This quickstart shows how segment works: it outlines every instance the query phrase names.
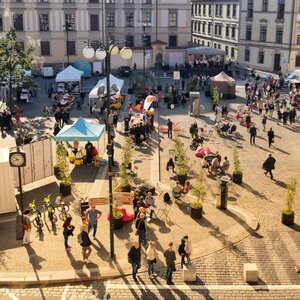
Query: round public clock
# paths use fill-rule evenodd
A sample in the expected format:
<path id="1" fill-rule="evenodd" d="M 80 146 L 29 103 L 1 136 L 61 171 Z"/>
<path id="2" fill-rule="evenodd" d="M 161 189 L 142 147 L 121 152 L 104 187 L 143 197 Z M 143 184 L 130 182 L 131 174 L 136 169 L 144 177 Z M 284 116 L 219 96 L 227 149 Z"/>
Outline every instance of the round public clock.
<path id="1" fill-rule="evenodd" d="M 10 166 L 15 167 L 22 167 L 26 165 L 26 156 L 24 152 L 11 152 L 9 158 Z"/>

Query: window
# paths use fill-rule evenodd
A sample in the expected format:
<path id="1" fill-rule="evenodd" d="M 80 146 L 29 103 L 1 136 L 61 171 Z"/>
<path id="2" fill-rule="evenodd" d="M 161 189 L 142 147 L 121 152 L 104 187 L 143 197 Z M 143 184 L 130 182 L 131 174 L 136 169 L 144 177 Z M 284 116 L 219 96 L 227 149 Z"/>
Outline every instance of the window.
<path id="1" fill-rule="evenodd" d="M 207 45 L 209 48 L 210 46 L 210 42 L 208 40 Z"/>
<path id="2" fill-rule="evenodd" d="M 202 26 L 202 33 L 205 34 L 206 32 L 206 23 L 203 23 Z"/>
<path id="3" fill-rule="evenodd" d="M 277 19 L 284 19 L 285 4 L 285 0 L 278 0 L 278 8 Z"/>
<path id="4" fill-rule="evenodd" d="M 3 31 L 3 19 L 1 14 L 0 17 L 0 31 Z"/>
<path id="5" fill-rule="evenodd" d="M 75 3 L 75 0 L 64 0 L 65 3 Z"/>
<path id="6" fill-rule="evenodd" d="M 231 47 L 231 58 L 234 58 L 235 56 L 235 48 L 233 47 Z"/>
<path id="7" fill-rule="evenodd" d="M 99 3 L 99 0 L 89 0 L 89 3 Z"/>
<path id="8" fill-rule="evenodd" d="M 39 21 L 40 31 L 49 31 L 49 18 L 48 14 L 40 14 L 39 17 Z"/>
<path id="9" fill-rule="evenodd" d="M 233 4 L 232 13 L 232 17 L 235 18 L 237 17 L 237 5 L 235 4 Z"/>
<path id="10" fill-rule="evenodd" d="M 214 44 L 214 48 L 217 48 L 217 44 L 215 42 Z"/>
<path id="11" fill-rule="evenodd" d="M 126 13 L 126 25 L 124 26 L 129 27 L 134 27 L 134 15 L 131 11 L 130 13 Z"/>
<path id="12" fill-rule="evenodd" d="M 250 60 L 250 49 L 245 49 L 244 58 L 244 60 L 249 62 Z"/>
<path id="13" fill-rule="evenodd" d="M 251 40 L 252 30 L 252 26 L 251 25 L 247 25 L 246 28 L 246 40 Z"/>
<path id="14" fill-rule="evenodd" d="M 265 25 L 261 25 L 260 30 L 260 41 L 262 42 L 266 42 L 267 34 L 267 27 Z"/>
<path id="15" fill-rule="evenodd" d="M 263 51 L 259 51 L 258 56 L 258 63 L 263 64 L 264 62 L 264 52 Z"/>
<path id="16" fill-rule="evenodd" d="M 218 49 L 221 49 L 221 44 L 218 44 Z"/>
<path id="17" fill-rule="evenodd" d="M 300 32 L 298 32 L 297 39 L 297 43 L 299 46 L 300 42 Z"/>
<path id="18" fill-rule="evenodd" d="M 143 38 L 144 47 L 150 47 L 151 45 L 151 36 L 149 35 L 145 35 Z"/>
<path id="19" fill-rule="evenodd" d="M 230 17 L 231 7 L 230 3 L 229 5 L 228 3 L 227 8 L 226 15 L 228 19 Z"/>
<path id="20" fill-rule="evenodd" d="M 126 38 L 126 47 L 134 47 L 134 36 L 132 35 L 127 35 Z"/>
<path id="21" fill-rule="evenodd" d="M 247 14 L 247 18 L 253 18 L 253 0 L 248 0 L 248 5 Z"/>
<path id="22" fill-rule="evenodd" d="M 203 16 L 206 16 L 206 4 L 204 4 L 203 7 Z"/>
<path id="23" fill-rule="evenodd" d="M 268 12 L 268 4 L 269 0 L 263 0 L 262 5 L 262 12 Z"/>
<path id="24" fill-rule="evenodd" d="M 174 12 L 170 11 L 169 14 L 169 27 L 177 27 L 177 12 Z"/>
<path id="25" fill-rule="evenodd" d="M 212 6 L 210 3 L 208 6 L 208 15 L 211 16 L 212 16 Z"/>
<path id="26" fill-rule="evenodd" d="M 68 28 L 69 26 L 68 30 L 70 31 L 74 31 L 75 29 L 75 15 L 73 14 L 65 14 L 65 22 L 68 23 Z"/>
<path id="27" fill-rule="evenodd" d="M 144 23 L 148 23 L 149 26 L 151 23 L 151 12 L 143 12 L 142 17 L 142 22 Z"/>
<path id="28" fill-rule="evenodd" d="M 67 55 L 76 55 L 76 52 L 75 41 L 68 41 L 66 44 L 66 51 Z"/>
<path id="29" fill-rule="evenodd" d="M 115 2 L 115 0 L 106 0 L 106 3 L 109 4 L 114 4 Z"/>
<path id="30" fill-rule="evenodd" d="M 201 15 L 201 11 L 202 5 L 198 4 L 198 15 L 200 16 Z"/>
<path id="31" fill-rule="evenodd" d="M 134 2 L 134 0 L 125 0 L 125 4 L 133 4 Z"/>
<path id="32" fill-rule="evenodd" d="M 202 45 L 204 46 L 205 45 L 205 41 L 203 39 L 202 41 Z"/>
<path id="33" fill-rule="evenodd" d="M 229 37 L 229 33 L 230 29 L 229 25 L 226 25 L 226 37 L 228 38 Z"/>
<path id="34" fill-rule="evenodd" d="M 222 34 L 222 27 L 220 24 L 218 30 L 218 35 L 221 36 Z"/>
<path id="35" fill-rule="evenodd" d="M 234 27 L 232 27 L 231 32 L 231 38 L 234 39 L 236 38 L 236 28 Z"/>
<path id="36" fill-rule="evenodd" d="M 208 35 L 211 35 L 211 29 L 212 25 L 210 22 L 208 25 Z"/>
<path id="37" fill-rule="evenodd" d="M 42 41 L 40 42 L 41 50 L 41 56 L 50 56 L 50 42 L 48 41 Z"/>
<path id="38" fill-rule="evenodd" d="M 172 47 L 177 47 L 177 36 L 175 35 L 171 36 L 169 36 L 169 46 Z"/>
<path id="39" fill-rule="evenodd" d="M 90 17 L 90 30 L 93 31 L 99 31 L 99 18 L 98 14 L 91 14 Z"/>
<path id="40" fill-rule="evenodd" d="M 145 4 L 152 4 L 152 1 L 150 0 L 143 0 L 142 3 Z"/>
<path id="41" fill-rule="evenodd" d="M 21 14 L 13 14 L 13 26 L 16 31 L 23 31 L 23 15 Z"/>
<path id="42" fill-rule="evenodd" d="M 225 46 L 225 54 L 228 55 L 229 51 L 229 47 L 227 46 Z"/>
<path id="43" fill-rule="evenodd" d="M 218 16 L 219 14 L 219 6 L 220 5 L 216 4 L 215 9 L 215 16 Z"/>
<path id="44" fill-rule="evenodd" d="M 296 56 L 295 62 L 295 66 L 298 67 L 300 66 L 300 56 L 298 56 L 300 55 Z"/>
<path id="45" fill-rule="evenodd" d="M 106 14 L 106 26 L 109 27 L 115 27 L 115 13 L 111 12 L 110 12 Z"/>
<path id="46" fill-rule="evenodd" d="M 223 14 L 223 6 L 221 3 L 219 6 L 219 16 L 221 16 L 222 18 Z"/>
<path id="47" fill-rule="evenodd" d="M 283 28 L 277 28 L 276 31 L 276 43 L 277 43 L 281 44 L 283 40 Z"/>

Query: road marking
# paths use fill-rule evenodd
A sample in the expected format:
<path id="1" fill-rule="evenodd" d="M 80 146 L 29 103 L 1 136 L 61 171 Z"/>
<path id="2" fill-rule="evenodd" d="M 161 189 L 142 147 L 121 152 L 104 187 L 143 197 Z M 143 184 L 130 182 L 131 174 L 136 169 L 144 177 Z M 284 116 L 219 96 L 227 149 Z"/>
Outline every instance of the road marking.
<path id="1" fill-rule="evenodd" d="M 111 283 L 107 285 L 106 291 L 109 289 L 137 289 L 160 290 L 168 289 L 173 290 L 208 290 L 212 291 L 213 290 L 228 290 L 249 291 L 270 291 L 293 290 L 300 290 L 300 285 L 174 285 L 172 286 L 164 284 L 163 285 L 157 284 L 159 285 L 147 284 L 117 284 Z"/>
<path id="2" fill-rule="evenodd" d="M 66 297 L 68 292 L 70 288 L 70 284 L 67 284 L 64 288 L 61 298 L 61 300 L 65 300 L 68 298 Z"/>

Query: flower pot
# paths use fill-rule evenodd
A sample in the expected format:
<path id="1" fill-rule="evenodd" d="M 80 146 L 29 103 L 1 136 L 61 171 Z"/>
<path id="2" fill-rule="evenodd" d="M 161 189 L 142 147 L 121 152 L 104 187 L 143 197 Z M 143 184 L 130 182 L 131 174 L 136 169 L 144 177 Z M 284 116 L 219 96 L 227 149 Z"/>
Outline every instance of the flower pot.
<path id="1" fill-rule="evenodd" d="M 282 224 L 289 226 L 293 225 L 294 223 L 294 213 L 290 214 L 288 214 L 282 213 L 282 219 L 281 217 Z"/>
<path id="2" fill-rule="evenodd" d="M 123 216 L 119 218 L 113 218 L 113 220 L 114 230 L 118 230 L 122 228 L 123 226 Z"/>
<path id="3" fill-rule="evenodd" d="M 185 175 L 177 175 L 177 179 L 181 185 L 184 185 L 186 180 L 187 180 L 187 174 L 183 174 Z"/>
<path id="4" fill-rule="evenodd" d="M 196 219 L 200 219 L 202 217 L 203 207 L 199 208 L 193 208 L 191 205 L 190 210 L 190 214 L 191 218 Z"/>
<path id="5" fill-rule="evenodd" d="M 65 184 L 61 182 L 60 185 L 60 193 L 64 196 L 70 195 L 71 193 L 71 184 L 67 185 L 65 185 Z"/>
<path id="6" fill-rule="evenodd" d="M 232 177 L 232 181 L 237 184 L 241 184 L 242 182 L 243 174 L 241 173 L 233 173 Z"/>
<path id="7" fill-rule="evenodd" d="M 123 192 L 131 192 L 131 186 L 130 185 L 128 186 L 124 186 L 120 187 L 122 193 Z"/>
<path id="8" fill-rule="evenodd" d="M 60 179 L 60 174 L 59 167 L 58 166 L 54 166 L 54 174 L 57 179 Z"/>

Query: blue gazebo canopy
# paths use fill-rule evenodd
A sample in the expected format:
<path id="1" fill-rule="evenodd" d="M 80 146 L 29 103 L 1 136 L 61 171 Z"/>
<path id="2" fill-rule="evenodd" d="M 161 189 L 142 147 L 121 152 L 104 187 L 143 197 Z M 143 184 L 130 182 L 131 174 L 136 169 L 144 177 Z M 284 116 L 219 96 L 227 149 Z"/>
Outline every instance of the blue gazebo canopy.
<path id="1" fill-rule="evenodd" d="M 78 120 L 71 125 L 65 125 L 60 131 L 54 138 L 55 141 L 98 141 L 104 132 L 105 130 L 105 126 L 103 125 L 98 125 L 92 124 L 80 117 Z"/>

